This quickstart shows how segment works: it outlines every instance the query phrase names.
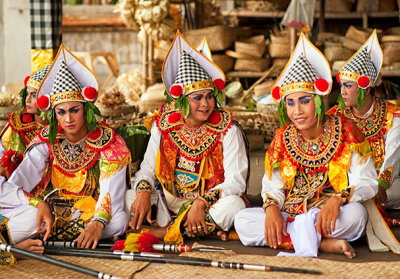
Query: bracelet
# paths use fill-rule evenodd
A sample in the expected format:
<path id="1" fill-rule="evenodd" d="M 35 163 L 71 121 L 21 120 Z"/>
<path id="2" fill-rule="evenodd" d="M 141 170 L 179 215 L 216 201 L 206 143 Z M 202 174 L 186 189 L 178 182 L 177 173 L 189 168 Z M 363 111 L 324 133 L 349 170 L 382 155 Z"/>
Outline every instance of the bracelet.
<path id="1" fill-rule="evenodd" d="M 141 180 L 137 185 L 136 188 L 136 192 L 140 192 L 145 191 L 151 192 L 152 191 L 152 187 L 150 183 L 149 182 L 145 180 Z"/>
<path id="2" fill-rule="evenodd" d="M 95 221 L 96 221 L 102 224 L 104 229 L 105 225 L 106 227 L 107 221 L 105 219 L 99 218 L 95 218 L 92 223 Z"/>
<path id="3" fill-rule="evenodd" d="M 263 207 L 262 207 L 264 211 L 264 213 L 266 209 L 270 206 L 274 205 L 278 207 L 278 209 L 280 208 L 279 203 L 273 198 L 267 195 L 267 196 L 263 204 Z"/>

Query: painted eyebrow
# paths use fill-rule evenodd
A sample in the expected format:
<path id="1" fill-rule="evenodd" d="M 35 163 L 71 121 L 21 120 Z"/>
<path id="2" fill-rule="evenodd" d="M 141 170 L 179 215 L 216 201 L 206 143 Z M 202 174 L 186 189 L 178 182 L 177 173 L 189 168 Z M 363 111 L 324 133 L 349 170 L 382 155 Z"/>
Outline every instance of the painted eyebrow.
<path id="1" fill-rule="evenodd" d="M 77 106 L 74 106 L 66 110 L 76 109 L 74 108 L 79 108 L 79 105 L 75 105 Z M 63 108 L 56 108 L 56 110 L 61 110 L 65 111 L 65 109 Z"/>
<path id="2" fill-rule="evenodd" d="M 306 98 L 310 98 L 311 100 L 312 96 L 302 96 L 296 99 L 301 100 L 302 100 Z M 286 98 L 286 101 L 294 101 L 294 99 L 292 98 Z"/>

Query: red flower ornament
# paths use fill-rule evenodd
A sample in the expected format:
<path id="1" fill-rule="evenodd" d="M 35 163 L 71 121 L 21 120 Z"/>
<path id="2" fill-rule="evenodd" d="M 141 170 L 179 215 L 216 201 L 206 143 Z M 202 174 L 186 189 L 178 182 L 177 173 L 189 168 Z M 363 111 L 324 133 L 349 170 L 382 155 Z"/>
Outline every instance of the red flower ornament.
<path id="1" fill-rule="evenodd" d="M 39 109 L 43 111 L 47 111 L 50 107 L 50 97 L 47 95 L 42 95 L 42 97 L 41 95 L 37 101 L 37 105 Z"/>
<path id="2" fill-rule="evenodd" d="M 370 83 L 370 78 L 366 76 L 360 76 L 357 80 L 358 87 L 362 88 L 360 89 L 365 89 L 369 87 Z"/>
<path id="3" fill-rule="evenodd" d="M 28 82 L 31 76 L 26 76 L 24 80 L 24 85 L 27 86 L 27 82 Z"/>
<path id="4" fill-rule="evenodd" d="M 97 91 L 94 87 L 88 86 L 90 87 L 84 87 L 82 91 L 82 95 L 85 100 L 89 102 L 93 102 L 96 99 L 97 95 Z"/>
<path id="5" fill-rule="evenodd" d="M 279 101 L 277 100 L 280 100 L 280 88 L 279 86 L 275 86 L 272 92 L 272 96 L 275 100 Z"/>
<path id="6" fill-rule="evenodd" d="M 214 84 L 217 89 L 222 90 L 225 88 L 225 81 L 219 78 L 213 80 Z"/>
<path id="7" fill-rule="evenodd" d="M 208 120 L 208 122 L 214 125 L 218 124 L 221 120 L 221 116 L 219 112 L 215 110 L 213 110 L 213 111 L 209 117 Z"/>
<path id="8" fill-rule="evenodd" d="M 22 122 L 25 123 L 29 123 L 33 121 L 33 116 L 30 114 L 23 114 L 22 117 Z"/>
<path id="9" fill-rule="evenodd" d="M 181 113 L 178 112 L 174 112 L 168 116 L 168 122 L 172 123 L 173 124 L 177 122 L 180 118 L 181 117 Z"/>
<path id="10" fill-rule="evenodd" d="M 328 82 L 324 79 L 323 78 L 319 78 L 315 81 L 314 86 L 316 90 L 316 93 L 322 95 L 326 95 L 328 91 L 329 87 L 329 86 Z"/>
<path id="11" fill-rule="evenodd" d="M 183 92 L 183 86 L 180 84 L 173 84 L 170 89 L 170 94 L 171 94 L 173 98 L 178 98 Z"/>

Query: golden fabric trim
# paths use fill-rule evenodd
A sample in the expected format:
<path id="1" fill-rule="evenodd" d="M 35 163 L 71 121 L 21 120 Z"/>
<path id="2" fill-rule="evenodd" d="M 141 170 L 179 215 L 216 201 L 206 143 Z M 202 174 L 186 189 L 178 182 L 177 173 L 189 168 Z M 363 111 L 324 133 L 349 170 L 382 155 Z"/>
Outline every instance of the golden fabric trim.
<path id="1" fill-rule="evenodd" d="M 51 106 L 54 107 L 59 104 L 64 102 L 75 101 L 81 101 L 86 102 L 81 93 L 82 92 L 76 91 L 67 91 L 69 92 L 65 92 L 57 93 L 51 96 L 50 100 L 51 102 Z"/>
<path id="2" fill-rule="evenodd" d="M 393 166 L 390 166 L 390 167 L 384 170 L 383 172 L 379 173 L 378 177 L 378 181 L 380 185 L 381 185 L 386 189 L 387 189 L 391 186 L 392 182 L 393 172 Z"/>
<path id="3" fill-rule="evenodd" d="M 349 80 L 357 82 L 358 78 L 359 78 L 360 74 L 358 73 L 347 71 L 340 71 L 339 74 L 339 78 L 342 79 Z"/>
<path id="4" fill-rule="evenodd" d="M 364 162 L 371 156 L 372 152 L 370 143 L 366 140 L 364 142 L 360 143 L 352 143 L 350 147 L 353 152 L 355 152 L 361 156 L 361 158 L 360 163 Z"/>
<path id="5" fill-rule="evenodd" d="M 339 156 L 334 160 L 330 160 L 329 164 L 328 173 L 329 180 L 335 192 L 340 192 L 348 187 L 348 179 L 347 175 L 350 167 L 351 157 L 351 149 L 349 145 L 345 145 L 342 150 Z"/>
<path id="6" fill-rule="evenodd" d="M 4 132 L 1 138 L 1 139 L 3 147 L 8 150 L 13 149 L 11 148 L 13 140 L 12 142 L 13 131 L 9 125 Z"/>
<path id="7" fill-rule="evenodd" d="M 79 218 L 83 220 L 86 224 L 87 223 L 91 220 L 95 213 L 96 202 L 93 197 L 89 196 L 88 196 L 81 199 L 74 204 L 74 207 L 82 212 L 81 216 Z"/>
<path id="8" fill-rule="evenodd" d="M 67 176 L 63 173 L 53 166 L 52 171 L 52 180 L 51 180 L 54 188 L 59 189 L 65 190 L 69 192 L 78 193 L 84 188 L 86 179 L 87 179 L 87 174 L 88 172 L 86 170 L 76 171 L 73 174 L 73 176 Z M 55 161 L 54 164 L 56 164 Z"/>
<path id="9" fill-rule="evenodd" d="M 190 205 L 189 207 L 176 218 L 174 222 L 168 229 L 166 234 L 164 238 L 164 242 L 167 244 L 183 244 L 183 237 L 180 230 L 181 224 L 186 216 L 191 207 Z"/>
<path id="10" fill-rule="evenodd" d="M 288 84 L 287 84 L 280 87 L 280 91 L 279 89 L 282 98 L 286 95 L 296 92 L 308 92 L 315 93 L 314 83 L 312 82 L 296 82 Z"/>
<path id="11" fill-rule="evenodd" d="M 103 219 L 107 221 L 107 223 L 110 222 L 111 218 L 111 198 L 109 193 L 107 192 L 106 194 L 100 203 L 95 215 L 95 218 L 99 218 Z"/>
<path id="12" fill-rule="evenodd" d="M 154 121 L 157 121 L 155 120 L 159 117 L 160 113 L 160 110 L 162 109 L 160 109 L 156 111 L 151 115 L 145 119 L 144 124 L 145 128 L 149 131 L 151 131 L 151 129 L 153 125 Z"/>
<path id="13" fill-rule="evenodd" d="M 205 80 L 207 81 L 202 81 L 196 82 L 182 86 L 184 87 L 184 94 L 187 95 L 195 91 L 208 88 L 214 88 L 214 82 L 211 80 Z"/>
<path id="14" fill-rule="evenodd" d="M 108 161 L 104 158 L 102 157 L 100 161 L 100 180 L 107 179 L 114 175 L 117 171 L 121 170 L 130 163 L 130 156 L 126 156 L 124 160 L 122 162 L 116 161 Z"/>
<path id="15" fill-rule="evenodd" d="M 41 84 L 41 82 L 39 82 L 30 78 L 27 83 L 27 87 L 28 86 L 35 88 L 37 90 L 38 90 Z"/>

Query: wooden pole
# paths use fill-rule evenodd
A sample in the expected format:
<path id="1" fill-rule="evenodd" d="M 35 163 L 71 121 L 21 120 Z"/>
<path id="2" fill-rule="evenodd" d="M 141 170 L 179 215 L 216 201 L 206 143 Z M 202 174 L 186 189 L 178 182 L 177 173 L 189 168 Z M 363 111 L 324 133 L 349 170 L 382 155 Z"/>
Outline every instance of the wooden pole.
<path id="1" fill-rule="evenodd" d="M 290 29 L 290 45 L 291 53 L 293 52 L 295 47 L 296 41 L 296 29 L 293 27 L 289 27 Z M 293 7 L 292 11 L 291 20 L 293 20 L 294 22 L 295 18 L 297 5 L 297 0 L 292 0 Z"/>
<path id="2" fill-rule="evenodd" d="M 148 36 L 146 33 L 144 36 L 143 49 L 142 53 L 143 61 L 143 70 L 144 86 L 143 91 L 145 92 L 147 89 L 149 80 L 148 73 L 148 54 L 147 56 L 148 50 Z"/>
<path id="3" fill-rule="evenodd" d="M 324 32 L 325 30 L 325 0 L 320 0 L 320 5 L 319 22 L 319 32 Z"/>
<path id="4" fill-rule="evenodd" d="M 323 274 L 319 271 L 308 269 L 262 265 L 247 264 L 235 262 L 224 262 L 194 257 L 187 257 L 177 256 L 179 257 L 164 256 L 156 253 L 140 252 L 135 252 L 125 253 L 121 251 L 101 251 L 89 249 L 46 249 L 44 252 L 55 255 L 76 256 L 88 257 L 114 259 L 137 261 L 142 261 L 159 263 L 182 264 L 186 265 L 203 266 L 232 269 L 237 269 L 257 271 L 269 271 L 284 272 L 310 274 Z"/>
<path id="5" fill-rule="evenodd" d="M 16 248 L 6 244 L 0 243 L 0 250 L 9 252 L 41 261 L 51 264 L 55 265 L 72 270 L 89 275 L 99 278 L 110 279 L 122 279 L 122 278 L 107 274 L 97 271 L 80 266 L 76 265 L 49 257 L 42 255 L 33 253 L 22 249 Z"/>
<path id="6" fill-rule="evenodd" d="M 147 56 L 148 62 L 148 70 L 149 86 L 153 85 L 154 83 L 154 67 L 153 69 L 154 63 L 153 64 L 154 56 L 154 45 L 151 36 L 148 36 L 148 52 Z"/>

